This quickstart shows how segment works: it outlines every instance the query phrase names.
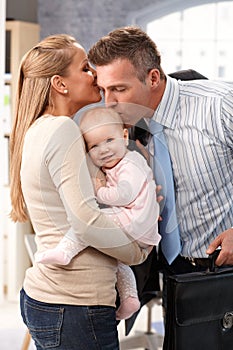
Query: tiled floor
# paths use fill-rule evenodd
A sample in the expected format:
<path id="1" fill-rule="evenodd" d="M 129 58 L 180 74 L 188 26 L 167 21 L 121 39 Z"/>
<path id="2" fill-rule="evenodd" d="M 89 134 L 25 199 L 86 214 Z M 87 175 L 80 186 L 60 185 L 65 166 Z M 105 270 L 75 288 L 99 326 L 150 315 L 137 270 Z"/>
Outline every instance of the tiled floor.
<path id="1" fill-rule="evenodd" d="M 26 334 L 26 329 L 21 318 L 20 313 L 19 306 L 17 302 L 9 302 L 5 301 L 7 302 L 0 303 L 0 350 L 21 350 L 25 334 Z M 147 307 L 143 307 L 138 317 L 132 330 L 127 338 L 128 338 L 146 331 L 147 327 Z M 154 327 L 160 332 L 162 332 L 163 325 L 162 324 L 162 315 L 161 306 L 155 305 L 152 310 L 152 323 Z M 124 333 L 124 322 L 121 322 L 118 328 L 120 341 L 125 338 Z M 35 350 L 35 347 L 32 341 L 28 350 Z M 137 349 L 140 350 L 140 348 Z"/>

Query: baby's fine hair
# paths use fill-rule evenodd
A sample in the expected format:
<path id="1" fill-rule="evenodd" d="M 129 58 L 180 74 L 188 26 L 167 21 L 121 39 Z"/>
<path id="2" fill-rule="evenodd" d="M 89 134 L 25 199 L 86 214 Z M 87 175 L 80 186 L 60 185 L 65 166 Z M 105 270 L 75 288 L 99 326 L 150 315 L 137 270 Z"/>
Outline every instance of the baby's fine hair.
<path id="1" fill-rule="evenodd" d="M 84 134 L 90 130 L 102 125 L 106 125 L 114 124 L 119 126 L 124 129 L 124 124 L 118 112 L 112 108 L 110 107 L 105 107 L 101 106 L 103 107 L 95 107 L 88 110 L 84 112 L 80 118 L 79 126 L 82 133 L 83 134 Z"/>

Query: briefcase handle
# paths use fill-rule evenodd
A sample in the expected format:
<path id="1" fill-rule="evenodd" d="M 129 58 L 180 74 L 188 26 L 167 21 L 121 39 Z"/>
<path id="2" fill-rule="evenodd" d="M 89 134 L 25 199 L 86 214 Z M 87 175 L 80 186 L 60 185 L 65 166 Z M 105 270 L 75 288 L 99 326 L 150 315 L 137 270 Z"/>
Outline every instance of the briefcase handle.
<path id="1" fill-rule="evenodd" d="M 209 254 L 209 272 L 214 272 L 216 271 L 216 267 L 215 262 L 218 256 L 221 251 L 221 248 L 217 248 L 219 249 L 216 249 L 213 253 Z"/>

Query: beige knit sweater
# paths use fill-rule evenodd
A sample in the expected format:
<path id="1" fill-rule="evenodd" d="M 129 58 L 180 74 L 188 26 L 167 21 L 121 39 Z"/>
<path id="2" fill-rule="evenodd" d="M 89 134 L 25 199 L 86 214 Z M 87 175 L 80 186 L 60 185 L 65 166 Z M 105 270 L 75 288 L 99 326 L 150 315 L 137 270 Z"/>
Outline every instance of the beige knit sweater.
<path id="1" fill-rule="evenodd" d="M 147 250 L 141 250 L 135 242 L 131 242 L 125 234 L 102 214 L 97 205 L 89 173 L 87 167 L 83 140 L 78 127 L 71 118 L 65 117 L 42 116 L 31 126 L 26 135 L 24 145 L 21 170 L 21 178 L 23 193 L 31 221 L 36 234 L 36 240 L 38 251 L 54 247 L 68 230 L 71 226 L 83 241 L 94 248 L 89 247 L 73 258 L 70 264 L 66 266 L 35 264 L 27 270 L 24 283 L 25 292 L 31 297 L 42 302 L 81 305 L 115 305 L 115 291 L 117 258 L 128 265 L 141 263 L 147 256 Z"/>

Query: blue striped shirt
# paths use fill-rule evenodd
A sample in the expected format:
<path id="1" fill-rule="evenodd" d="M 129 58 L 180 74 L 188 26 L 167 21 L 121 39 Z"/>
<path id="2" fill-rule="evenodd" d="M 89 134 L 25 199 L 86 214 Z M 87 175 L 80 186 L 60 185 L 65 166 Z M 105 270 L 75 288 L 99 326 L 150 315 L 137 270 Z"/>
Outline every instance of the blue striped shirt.
<path id="1" fill-rule="evenodd" d="M 182 255 L 188 257 L 206 257 L 205 251 L 213 239 L 223 231 L 233 226 L 233 176 L 232 172 L 233 166 L 233 84 L 206 80 L 180 81 L 167 77 L 166 89 L 160 104 L 156 110 L 153 118 L 163 125 L 171 158 L 175 185 L 177 210 L 182 244 Z"/>

